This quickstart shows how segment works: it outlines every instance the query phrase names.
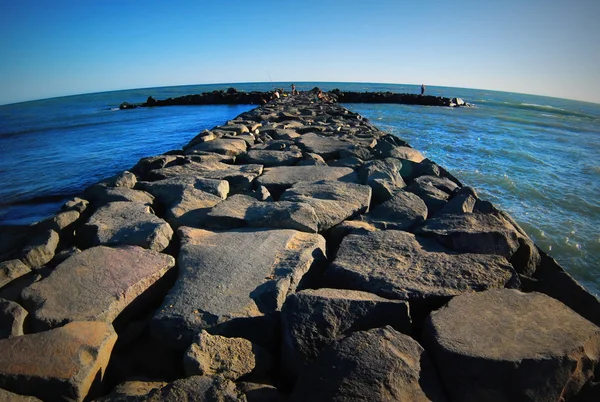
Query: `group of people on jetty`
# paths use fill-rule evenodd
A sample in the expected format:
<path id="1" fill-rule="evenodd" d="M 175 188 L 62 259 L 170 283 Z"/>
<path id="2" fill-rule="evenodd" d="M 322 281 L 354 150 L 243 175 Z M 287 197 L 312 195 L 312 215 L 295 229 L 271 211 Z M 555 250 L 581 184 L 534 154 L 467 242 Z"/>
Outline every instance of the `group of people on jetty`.
<path id="1" fill-rule="evenodd" d="M 320 100 L 329 103 L 333 103 L 333 99 L 319 88 L 316 88 L 310 91 L 316 94 L 315 100 Z M 278 99 L 279 99 L 283 96 L 288 96 L 282 88 L 276 88 L 273 92 L 268 100 L 264 98 L 262 99 L 264 103 Z M 290 96 L 299 95 L 299 92 L 296 88 L 295 84 L 291 84 L 291 89 Z"/>

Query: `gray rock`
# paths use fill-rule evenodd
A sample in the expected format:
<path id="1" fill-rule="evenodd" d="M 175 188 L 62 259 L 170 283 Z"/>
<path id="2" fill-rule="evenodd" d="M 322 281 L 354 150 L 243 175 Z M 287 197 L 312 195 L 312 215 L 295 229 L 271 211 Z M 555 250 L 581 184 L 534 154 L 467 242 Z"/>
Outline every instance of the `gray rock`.
<path id="1" fill-rule="evenodd" d="M 364 219 L 382 229 L 409 230 L 427 218 L 427 207 L 421 198 L 414 194 L 399 189 L 392 198 L 375 207 L 368 215 L 364 216 Z"/>
<path id="2" fill-rule="evenodd" d="M 329 166 L 340 167 L 348 167 L 357 170 L 359 169 L 363 166 L 364 162 L 363 160 L 355 157 L 347 157 L 349 158 L 344 158 L 330 161 L 328 164 Z"/>
<path id="3" fill-rule="evenodd" d="M 239 135 L 246 133 L 249 133 L 250 131 L 246 125 L 242 124 L 238 124 L 232 123 L 233 124 L 229 124 L 221 126 L 217 126 L 215 130 L 220 130 L 233 132 L 234 134 Z"/>
<path id="4" fill-rule="evenodd" d="M 442 245 L 457 251 L 484 254 L 494 254 L 502 256 L 513 263 L 517 272 L 528 275 L 534 272 L 540 260 L 540 256 L 530 239 L 518 232 L 512 224 L 499 214 L 464 213 L 462 214 L 446 214 L 429 219 L 416 229 L 416 233 L 435 237 Z"/>
<path id="5" fill-rule="evenodd" d="M 340 151 L 340 158 L 346 158 L 353 157 L 358 158 L 364 161 L 371 159 L 373 155 L 370 149 L 366 147 L 362 146 L 355 146 L 351 148 L 345 149 Z"/>
<path id="6" fill-rule="evenodd" d="M 354 332 L 391 325 L 397 330 L 407 334 L 411 334 L 412 326 L 408 302 L 388 300 L 370 293 L 349 290 L 327 289 L 323 288 L 316 290 L 304 290 L 288 296 L 282 310 L 282 348 L 284 367 L 296 374 L 300 373 L 307 364 L 314 360 L 323 349 L 337 340 Z"/>
<path id="7" fill-rule="evenodd" d="M 280 166 L 289 166 L 294 165 L 302 159 L 302 152 L 296 151 L 287 151 L 265 150 L 250 150 L 245 154 L 240 155 L 239 159 L 245 163 L 252 163 L 264 165 L 265 167 Z"/>
<path id="8" fill-rule="evenodd" d="M 297 166 L 328 166 L 324 159 L 319 155 L 318 154 L 310 153 L 305 153 L 307 152 L 303 153 L 303 160 L 298 163 Z"/>
<path id="9" fill-rule="evenodd" d="M 238 139 L 223 138 L 210 141 L 197 144 L 190 148 L 185 151 L 186 155 L 192 151 L 200 151 L 216 153 L 224 155 L 232 156 L 236 156 L 246 151 L 247 147 L 247 143 L 242 139 Z"/>
<path id="10" fill-rule="evenodd" d="M 307 133 L 296 139 L 296 143 L 303 151 L 318 154 L 326 160 L 335 159 L 340 159 L 340 151 L 354 149 L 354 145 L 350 143 L 333 138 L 311 133 Z"/>
<path id="11" fill-rule="evenodd" d="M 85 248 L 100 245 L 117 245 L 121 244 L 136 245 L 156 251 L 163 251 L 169 244 L 173 231 L 167 222 L 153 214 L 151 208 L 145 204 L 130 202 L 112 202 L 98 209 L 89 219 L 78 233 L 78 239 Z"/>
<path id="12" fill-rule="evenodd" d="M 397 189 L 405 187 L 405 184 L 400 174 L 402 164 L 399 160 L 392 158 L 386 158 L 388 159 L 370 161 L 363 166 L 359 173 L 360 182 L 370 186 L 373 190 L 373 202 L 377 204 L 385 201 L 391 198 Z"/>
<path id="13" fill-rule="evenodd" d="M 53 330 L 0 340 L 0 383 L 5 390 L 24 395 L 31 395 L 46 400 L 82 401 L 97 396 L 101 390 L 103 375 L 106 370 L 117 336 L 111 325 L 103 322 L 74 322 Z"/>
<path id="14" fill-rule="evenodd" d="M 293 229 L 315 234 L 318 230 L 318 219 L 314 209 L 308 204 L 300 202 L 283 201 L 275 202 L 263 202 L 247 195 L 237 194 L 218 204 L 207 213 L 204 222 L 204 226 L 216 230 L 225 230 L 247 226 L 252 227 Z"/>
<path id="15" fill-rule="evenodd" d="M 320 166 L 296 166 L 292 167 L 284 166 L 278 167 L 266 168 L 262 176 L 257 179 L 257 183 L 266 187 L 273 196 L 277 198 L 284 190 L 295 184 L 303 182 L 332 181 L 337 180 L 347 182 L 357 182 L 356 174 L 352 169 L 348 168 Z"/>
<path id="16" fill-rule="evenodd" d="M 73 227 L 78 221 L 80 217 L 80 213 L 76 210 L 69 210 L 65 211 L 59 212 L 57 214 L 43 221 L 39 222 L 36 226 L 40 228 L 48 229 L 52 230 L 56 232 L 60 235 L 66 234 L 66 230 Z"/>
<path id="17" fill-rule="evenodd" d="M 230 380 L 234 381 L 244 376 L 252 374 L 264 376 L 272 367 L 272 359 L 268 352 L 258 345 L 253 344 L 248 340 L 241 338 L 229 338 L 217 335 L 211 335 L 203 330 L 196 338 L 187 350 L 184 357 L 184 366 L 187 376 L 198 375 L 219 375 Z"/>
<path id="18" fill-rule="evenodd" d="M 371 188 L 367 186 L 357 184 L 338 181 L 322 181 L 315 183 L 299 183 L 294 185 L 283 193 L 280 199 L 283 201 L 290 201 L 308 204 L 314 208 L 318 221 L 318 232 L 325 231 L 345 220 L 367 211 L 371 200 Z"/>
<path id="19" fill-rule="evenodd" d="M 0 288 L 6 285 L 10 282 L 32 271 L 31 269 L 20 260 L 15 259 L 2 262 L 0 262 Z"/>
<path id="20" fill-rule="evenodd" d="M 288 398 L 275 387 L 271 385 L 245 382 L 237 382 L 236 385 L 240 393 L 242 393 L 246 398 L 248 402 L 287 402 Z"/>
<path id="21" fill-rule="evenodd" d="M 127 171 L 122 172 L 117 174 L 107 179 L 101 181 L 100 184 L 109 187 L 123 187 L 133 189 L 137 181 L 136 175 L 131 172 Z"/>
<path id="22" fill-rule="evenodd" d="M 87 188 L 84 193 L 85 197 L 96 207 L 105 205 L 111 202 L 134 202 L 150 205 L 154 202 L 154 197 L 146 192 L 132 189 L 125 187 L 108 187 L 101 185 L 94 185 Z"/>
<path id="23" fill-rule="evenodd" d="M 197 178 L 224 180 L 228 180 L 230 187 L 230 192 L 236 193 L 250 188 L 253 180 L 263 172 L 263 166 L 254 164 L 234 166 L 219 162 L 192 162 L 184 165 L 175 166 L 149 171 L 148 176 L 153 180 L 158 180 L 170 178 L 175 178 L 183 176 L 191 176 Z"/>
<path id="24" fill-rule="evenodd" d="M 406 160 L 417 163 L 419 163 L 426 158 L 418 151 L 412 148 L 399 146 L 393 148 L 388 152 L 383 154 L 384 157 L 391 157 Z"/>
<path id="25" fill-rule="evenodd" d="M 61 208 L 61 210 L 66 211 L 73 210 L 78 212 L 81 214 L 85 211 L 88 206 L 89 202 L 89 201 L 86 200 L 78 197 L 76 197 L 71 200 L 67 201 Z"/>
<path id="26" fill-rule="evenodd" d="M 446 214 L 454 214 L 469 213 L 473 212 L 476 204 L 477 198 L 475 190 L 470 187 L 463 187 L 458 189 L 452 197 L 444 206 L 438 213 L 439 215 Z"/>
<path id="27" fill-rule="evenodd" d="M 30 317 L 37 328 L 42 329 L 60 326 L 68 322 L 89 320 L 111 322 L 116 318 L 121 311 L 147 290 L 170 270 L 175 264 L 173 257 L 133 246 L 114 248 L 99 246 L 77 253 L 56 267 L 49 276 L 25 288 L 21 294 L 22 303 L 31 313 Z"/>
<path id="28" fill-rule="evenodd" d="M 428 209 L 428 217 L 431 217 L 438 213 L 446 204 L 449 198 L 449 194 L 428 183 L 421 183 L 415 182 L 405 188 L 405 190 L 419 196 L 425 203 Z"/>
<path id="29" fill-rule="evenodd" d="M 169 292 L 162 305 L 153 318 L 151 329 L 154 336 L 167 342 L 175 348 L 187 348 L 196 333 L 236 318 L 257 317 L 280 310 L 287 295 L 295 291 L 301 280 L 315 262 L 320 262 L 324 259 L 325 240 L 319 235 L 289 230 L 242 229 L 228 232 L 215 232 L 183 227 L 178 230 L 182 242 L 178 261 L 179 277 L 175 285 Z"/>
<path id="30" fill-rule="evenodd" d="M 51 261 L 54 256 L 59 240 L 59 236 L 57 232 L 48 229 L 37 233 L 30 239 L 22 251 L 20 259 L 24 264 L 33 269 L 39 269 L 47 263 Z"/>
<path id="31" fill-rule="evenodd" d="M 441 378 L 452 400 L 463 401 L 547 401 L 570 400 L 592 375 L 593 368 L 600 360 L 600 328 L 586 320 L 558 301 L 539 293 L 523 293 L 516 290 L 503 289 L 462 295 L 451 300 L 446 307 L 433 313 L 426 323 L 424 339 L 440 372 Z"/>
<path id="32" fill-rule="evenodd" d="M 450 195 L 458 188 L 458 185 L 454 182 L 447 178 L 440 177 L 428 175 L 418 176 L 420 177 L 415 178 L 415 182 L 421 185 L 431 185 L 442 191 Z"/>
<path id="33" fill-rule="evenodd" d="M 23 325 L 28 313 L 25 309 L 15 302 L 3 299 L 0 298 L 0 339 L 4 339 L 23 335 Z"/>
<path id="34" fill-rule="evenodd" d="M 175 165 L 181 164 L 185 161 L 185 157 L 180 155 L 161 155 L 149 157 L 141 158 L 135 166 L 130 170 L 143 180 L 147 179 L 147 173 L 152 170 L 159 169 Z"/>
<path id="35" fill-rule="evenodd" d="M 193 376 L 186 378 L 177 380 L 159 389 L 153 391 L 149 394 L 133 401 L 156 402 L 179 402 L 183 401 L 206 402 L 246 402 L 246 398 L 238 393 L 234 383 L 220 376 Z"/>
<path id="36" fill-rule="evenodd" d="M 184 151 L 195 146 L 196 145 L 200 143 L 211 141 L 217 139 L 217 136 L 212 132 L 208 130 L 204 130 L 195 137 L 185 146 L 183 148 Z"/>
<path id="37" fill-rule="evenodd" d="M 516 275 L 512 267 L 503 256 L 467 253 L 458 254 L 442 247 L 434 239 L 420 238 L 403 231 L 388 230 L 367 233 L 363 235 L 347 235 L 340 245 L 336 258 L 326 271 L 327 284 L 332 287 L 367 291 L 390 299 L 415 300 L 455 296 L 464 292 L 485 290 L 491 288 L 501 288 L 511 283 Z"/>
<path id="38" fill-rule="evenodd" d="M 307 367 L 298 381 L 290 397 L 290 402 L 319 401 L 345 402 L 350 401 L 447 401 L 435 369 L 424 349 L 413 339 L 396 331 L 390 327 L 386 327 L 362 332 L 357 332 L 325 349 L 314 363 Z"/>

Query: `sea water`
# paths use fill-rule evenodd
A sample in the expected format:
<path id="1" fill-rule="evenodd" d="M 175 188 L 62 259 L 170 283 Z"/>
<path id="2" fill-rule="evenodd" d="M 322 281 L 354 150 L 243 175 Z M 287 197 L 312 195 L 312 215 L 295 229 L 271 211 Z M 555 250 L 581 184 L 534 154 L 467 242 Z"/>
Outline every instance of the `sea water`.
<path id="1" fill-rule="evenodd" d="M 502 92 L 428 86 L 425 94 L 462 98 L 474 106 L 469 108 L 448 108 L 385 104 L 346 104 L 348 108 L 363 115 L 379 128 L 402 138 L 429 158 L 451 171 L 463 184 L 474 187 L 481 198 L 488 200 L 512 215 L 542 249 L 550 254 L 589 290 L 600 296 L 600 109 L 600 105 L 561 99 Z M 252 83 L 151 88 L 72 96 L 0 106 L 0 225 L 29 224 L 53 214 L 65 200 L 101 179 L 130 168 L 141 158 L 180 148 L 201 131 L 223 123 L 256 105 L 180 106 L 118 110 L 120 102 L 140 103 L 150 96 L 160 99 L 234 87 L 245 91 L 289 88 L 291 83 Z M 308 90 L 316 86 L 325 90 L 384 91 L 418 93 L 421 86 L 359 83 L 296 83 L 298 90 Z"/>

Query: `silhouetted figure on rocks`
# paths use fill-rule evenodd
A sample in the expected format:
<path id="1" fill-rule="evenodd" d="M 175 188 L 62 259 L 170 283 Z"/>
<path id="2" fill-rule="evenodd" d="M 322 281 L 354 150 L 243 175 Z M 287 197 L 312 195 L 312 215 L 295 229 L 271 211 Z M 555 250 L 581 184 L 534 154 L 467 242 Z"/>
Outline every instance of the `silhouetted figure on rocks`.
<path id="1" fill-rule="evenodd" d="M 298 91 L 296 89 L 295 84 L 291 84 L 291 90 L 292 88 L 291 94 L 294 95 L 298 94 Z"/>
<path id="2" fill-rule="evenodd" d="M 421 88 L 421 96 L 423 96 L 425 91 L 425 87 L 422 83 Z"/>

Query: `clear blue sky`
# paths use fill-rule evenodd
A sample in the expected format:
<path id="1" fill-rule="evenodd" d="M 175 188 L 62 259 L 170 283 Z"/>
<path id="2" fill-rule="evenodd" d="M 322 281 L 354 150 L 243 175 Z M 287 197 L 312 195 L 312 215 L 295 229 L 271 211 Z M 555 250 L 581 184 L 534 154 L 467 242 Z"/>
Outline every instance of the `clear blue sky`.
<path id="1" fill-rule="evenodd" d="M 382 0 L 306 0 L 302 1 L 232 0 L 225 1 L 105 0 L 0 0 L 0 104 L 72 94 L 145 87 L 211 83 L 280 81 L 354 81 L 434 85 L 489 89 L 554 96 L 600 103 L 600 0 L 456 0 L 452 1 Z"/>

